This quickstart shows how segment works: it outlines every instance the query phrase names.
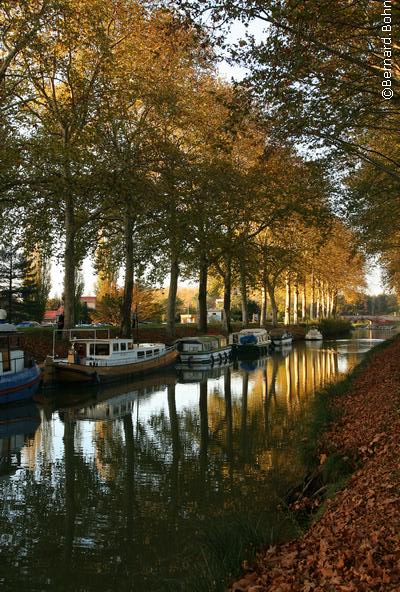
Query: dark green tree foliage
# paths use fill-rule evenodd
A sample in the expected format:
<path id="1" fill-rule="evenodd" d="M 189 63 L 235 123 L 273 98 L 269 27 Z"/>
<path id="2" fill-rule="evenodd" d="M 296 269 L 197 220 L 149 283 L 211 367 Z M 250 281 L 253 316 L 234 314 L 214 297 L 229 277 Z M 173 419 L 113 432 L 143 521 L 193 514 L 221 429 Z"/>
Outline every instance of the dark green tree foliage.
<path id="1" fill-rule="evenodd" d="M 49 262 L 36 251 L 29 255 L 15 246 L 3 245 L 0 251 L 0 306 L 7 310 L 8 318 L 13 321 L 30 320 L 41 322 L 43 318 L 50 289 L 50 275 Z"/>

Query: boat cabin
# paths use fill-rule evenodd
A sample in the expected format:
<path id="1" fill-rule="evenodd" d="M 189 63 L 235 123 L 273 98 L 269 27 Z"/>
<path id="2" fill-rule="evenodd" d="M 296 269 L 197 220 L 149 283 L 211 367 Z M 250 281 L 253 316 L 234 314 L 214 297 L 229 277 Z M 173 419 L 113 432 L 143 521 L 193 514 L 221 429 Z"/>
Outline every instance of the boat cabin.
<path id="1" fill-rule="evenodd" d="M 70 364 L 78 364 L 90 366 L 105 366 L 129 364 L 153 359 L 165 354 L 166 347 L 165 344 L 157 343 L 137 344 L 131 339 L 108 338 L 110 339 L 72 339 L 67 359 L 64 361 Z"/>
<path id="2" fill-rule="evenodd" d="M 217 335 L 211 335 L 207 336 L 191 337 L 178 339 L 176 342 L 178 352 L 189 353 L 206 353 L 221 349 L 227 346 L 227 340 L 225 336 Z"/>
<path id="3" fill-rule="evenodd" d="M 16 334 L 16 326 L 5 323 L 0 323 L 0 376 L 7 374 L 13 374 L 22 372 L 26 366 L 27 368 L 28 362 L 20 343 L 20 336 Z"/>
<path id="4" fill-rule="evenodd" d="M 270 337 L 267 330 L 262 328 L 257 328 L 253 329 L 244 329 L 238 332 L 232 333 L 229 337 L 229 341 L 232 345 L 251 346 L 263 346 L 268 345 L 271 341 Z"/>

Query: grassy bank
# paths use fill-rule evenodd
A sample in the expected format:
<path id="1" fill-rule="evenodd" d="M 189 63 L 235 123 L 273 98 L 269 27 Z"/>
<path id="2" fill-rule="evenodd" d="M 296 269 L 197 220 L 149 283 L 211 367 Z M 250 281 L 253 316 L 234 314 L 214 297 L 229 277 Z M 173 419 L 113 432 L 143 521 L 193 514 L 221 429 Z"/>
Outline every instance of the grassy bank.
<path id="1" fill-rule="evenodd" d="M 342 381 L 323 391 L 316 397 L 308 439 L 303 451 L 309 462 L 307 480 L 289 494 L 288 504 L 295 518 L 306 529 L 301 537 L 290 542 L 261 551 L 253 568 L 229 589 L 234 592 L 255 590 L 259 592 L 299 592 L 315 590 L 365 592 L 400 589 L 398 532 L 400 527 L 400 474 L 398 470 L 400 416 L 400 370 L 398 362 L 400 354 L 400 339 L 396 337 L 380 344 L 368 353 L 360 364 Z"/>

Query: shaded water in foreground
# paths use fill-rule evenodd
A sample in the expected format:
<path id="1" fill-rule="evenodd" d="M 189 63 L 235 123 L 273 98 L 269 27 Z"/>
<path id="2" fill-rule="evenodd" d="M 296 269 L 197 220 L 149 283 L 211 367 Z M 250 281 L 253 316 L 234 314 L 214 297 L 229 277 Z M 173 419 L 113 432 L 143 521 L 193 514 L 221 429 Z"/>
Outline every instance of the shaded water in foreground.
<path id="1" fill-rule="evenodd" d="M 147 380 L 96 390 L 61 392 L 41 406 L 31 404 L 0 411 L 0 553 L 0 590 L 142 591 L 207 591 L 223 589 L 223 576 L 237 568 L 247 540 L 265 544 L 297 534 L 289 513 L 276 509 L 285 491 L 302 478 L 304 471 L 300 449 L 301 441 L 307 436 L 306 425 L 314 392 L 349 370 L 378 339 L 390 335 L 367 331 L 354 334 L 353 339 L 296 345 L 259 360 L 206 370 L 173 371 Z"/>

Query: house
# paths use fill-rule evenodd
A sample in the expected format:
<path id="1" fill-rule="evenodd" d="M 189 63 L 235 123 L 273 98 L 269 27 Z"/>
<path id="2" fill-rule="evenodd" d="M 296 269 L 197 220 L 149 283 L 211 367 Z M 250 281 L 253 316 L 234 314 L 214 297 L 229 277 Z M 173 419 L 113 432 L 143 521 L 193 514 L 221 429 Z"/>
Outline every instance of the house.
<path id="1" fill-rule="evenodd" d="M 224 317 L 224 310 L 215 308 L 216 309 L 209 309 L 207 312 L 207 318 L 208 322 L 212 323 L 213 322 L 222 322 Z"/>
<path id="2" fill-rule="evenodd" d="M 88 309 L 91 310 L 95 310 L 96 308 L 96 297 L 94 296 L 82 296 L 81 295 L 80 300 L 82 304 L 84 303 L 86 304 Z"/>
<path id="3" fill-rule="evenodd" d="M 197 315 L 191 314 L 181 314 L 180 317 L 180 323 L 185 324 L 195 324 L 197 321 Z"/>
<path id="4" fill-rule="evenodd" d="M 64 313 L 64 308 L 65 307 L 61 306 L 58 309 L 54 310 L 46 310 L 44 314 L 43 321 L 41 322 L 46 323 L 57 323 L 59 316 Z"/>

